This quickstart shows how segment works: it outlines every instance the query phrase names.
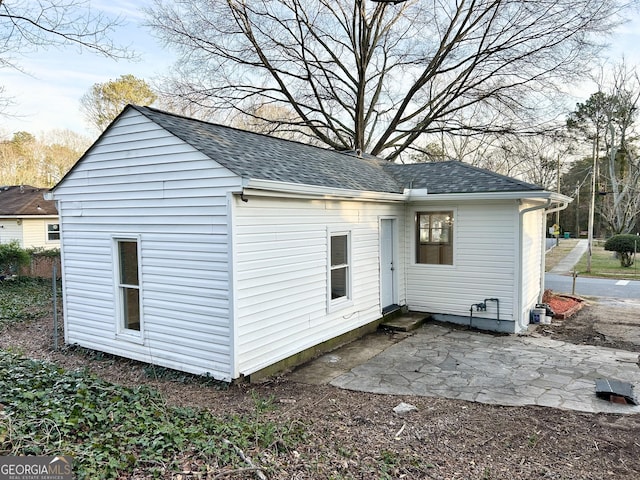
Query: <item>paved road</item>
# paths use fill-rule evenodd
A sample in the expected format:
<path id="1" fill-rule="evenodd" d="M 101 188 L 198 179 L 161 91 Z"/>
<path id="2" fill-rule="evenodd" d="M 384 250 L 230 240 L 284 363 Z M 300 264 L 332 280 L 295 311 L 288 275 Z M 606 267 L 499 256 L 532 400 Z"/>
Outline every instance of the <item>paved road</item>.
<path id="1" fill-rule="evenodd" d="M 640 281 L 633 281 L 582 277 L 578 276 L 576 280 L 576 288 L 575 292 L 577 295 L 618 298 L 640 298 Z M 572 276 L 547 273 L 545 276 L 545 288 L 550 289 L 558 293 L 572 293 Z"/>

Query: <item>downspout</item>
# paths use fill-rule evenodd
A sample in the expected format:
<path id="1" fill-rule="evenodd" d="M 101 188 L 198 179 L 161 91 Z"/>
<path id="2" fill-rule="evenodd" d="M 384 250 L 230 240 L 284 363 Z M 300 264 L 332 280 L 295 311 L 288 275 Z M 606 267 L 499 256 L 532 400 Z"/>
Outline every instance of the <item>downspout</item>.
<path id="1" fill-rule="evenodd" d="M 523 310 L 523 284 L 522 280 L 523 260 L 523 244 L 524 222 L 524 215 L 527 213 L 538 210 L 545 209 L 552 204 L 552 200 L 549 197 L 544 204 L 523 209 L 519 213 L 519 231 L 518 254 L 518 269 L 519 271 L 517 276 L 518 294 L 518 315 L 519 317 Z M 541 269 L 540 288 L 541 288 L 538 301 L 540 302 L 544 286 L 544 265 L 545 243 L 543 240 L 541 250 Z M 542 232 L 545 233 L 546 223 L 546 214 L 543 218 Z"/>
<path id="2" fill-rule="evenodd" d="M 538 303 L 541 303 L 545 287 L 545 280 L 546 258 L 546 242 L 542 242 L 541 270 L 540 287 L 540 291 L 538 301 Z M 546 226 L 546 215 L 561 211 L 567 208 L 569 202 L 563 202 L 562 204 L 556 207 L 546 210 L 545 215 L 543 218 L 543 233 L 545 232 Z M 546 239 L 546 232 L 545 237 Z"/>

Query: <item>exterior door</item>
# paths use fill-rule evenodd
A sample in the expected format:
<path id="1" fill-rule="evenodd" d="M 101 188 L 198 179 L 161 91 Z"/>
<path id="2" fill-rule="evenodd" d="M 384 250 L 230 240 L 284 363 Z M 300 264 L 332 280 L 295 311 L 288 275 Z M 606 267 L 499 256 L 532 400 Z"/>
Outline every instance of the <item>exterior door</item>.
<path id="1" fill-rule="evenodd" d="M 395 233 L 396 229 L 396 219 L 381 219 L 380 228 L 380 284 L 381 290 L 380 296 L 381 306 L 383 313 L 392 309 L 397 303 L 397 278 L 395 264 L 397 256 L 395 250 L 396 237 Z"/>

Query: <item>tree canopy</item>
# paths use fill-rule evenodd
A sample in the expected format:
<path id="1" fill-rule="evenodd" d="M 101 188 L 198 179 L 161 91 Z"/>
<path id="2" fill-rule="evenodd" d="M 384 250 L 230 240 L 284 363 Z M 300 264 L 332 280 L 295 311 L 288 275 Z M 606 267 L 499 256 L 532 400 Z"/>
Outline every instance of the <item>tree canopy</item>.
<path id="1" fill-rule="evenodd" d="M 638 111 L 640 100 L 640 79 L 634 69 L 630 71 L 623 63 L 613 69 L 612 77 L 585 101 L 576 105 L 576 110 L 569 115 L 567 122 L 568 129 L 592 146 L 592 153 L 594 177 L 591 182 L 602 198 L 597 205 L 598 212 L 606 223 L 609 231 L 614 234 L 629 233 L 635 229 L 640 211 L 640 161 L 637 143 L 639 137 L 637 129 Z"/>
<path id="2" fill-rule="evenodd" d="M 566 85 L 584 74 L 597 51 L 597 39 L 613 29 L 625 4 L 625 0 L 483 0 L 465 1 L 410 0 L 401 4 L 378 3 L 367 0 L 235 0 L 212 2 L 204 0 L 155 0 L 155 5 L 147 10 L 148 22 L 167 45 L 174 46 L 182 56 L 167 89 L 191 108 L 196 105 L 205 115 L 239 115 L 259 120 L 267 105 L 285 107 L 287 114 L 269 119 L 281 128 L 337 149 L 356 149 L 393 159 L 431 133 L 447 131 L 465 135 L 488 132 L 514 132 L 523 126 L 523 120 L 545 101 L 541 91 L 550 92 L 561 83 Z"/>
<path id="3" fill-rule="evenodd" d="M 58 130 L 49 132 L 46 137 L 38 138 L 28 132 L 21 131 L 14 133 L 12 139 L 0 142 L 0 178 L 4 184 L 11 185 L 26 184 L 39 187 L 50 187 L 59 181 L 62 177 L 75 163 L 90 144 L 89 139 L 81 136 L 69 130 Z"/>
<path id="4" fill-rule="evenodd" d="M 81 109 L 90 124 L 95 127 L 101 132 L 108 126 L 128 103 L 144 106 L 150 105 L 156 100 L 157 96 L 147 82 L 130 74 L 125 74 L 114 80 L 94 84 L 91 88 L 81 99 Z"/>

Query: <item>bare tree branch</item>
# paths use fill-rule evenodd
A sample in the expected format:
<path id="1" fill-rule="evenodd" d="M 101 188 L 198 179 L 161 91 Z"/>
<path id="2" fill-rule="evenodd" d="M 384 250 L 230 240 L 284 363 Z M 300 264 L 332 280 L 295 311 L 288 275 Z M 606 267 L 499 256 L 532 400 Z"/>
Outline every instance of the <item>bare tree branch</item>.
<path id="1" fill-rule="evenodd" d="M 127 48 L 116 46 L 110 37 L 116 27 L 122 23 L 122 18 L 113 19 L 91 9 L 90 2 L 86 0 L 57 0 L 17 1 L 5 0 L 0 3 L 0 54 L 15 53 L 26 54 L 41 48 L 61 47 L 71 45 L 89 49 L 111 58 L 127 58 L 131 56 Z"/>
<path id="2" fill-rule="evenodd" d="M 182 60 L 166 91 L 178 90 L 184 100 L 222 116 L 224 111 L 255 116 L 261 105 L 275 105 L 289 109 L 293 114 L 284 118 L 287 129 L 297 129 L 335 149 L 357 149 L 394 159 L 425 136 L 444 130 L 471 134 L 487 127 L 472 123 L 473 116 L 464 113 L 479 108 L 493 113 L 492 131 L 518 132 L 524 126 L 513 119 L 523 118 L 522 111 L 546 101 L 543 92 L 582 78 L 599 49 L 599 41 L 616 26 L 627 4 L 626 0 L 412 0 L 396 5 L 360 0 L 232 0 L 218 1 L 186 0 L 177 4 L 168 0 L 155 0 L 155 6 L 146 10 L 149 24 L 166 43 L 178 49 Z"/>
<path id="3" fill-rule="evenodd" d="M 16 57 L 28 55 L 42 49 L 72 46 L 93 51 L 110 58 L 132 58 L 132 54 L 127 48 L 116 45 L 111 38 L 115 28 L 122 23 L 122 18 L 109 18 L 104 13 L 93 11 L 89 0 L 0 0 L 0 68 L 11 68 L 19 71 L 23 71 Z M 4 110 L 0 106 L 0 113 Z"/>

